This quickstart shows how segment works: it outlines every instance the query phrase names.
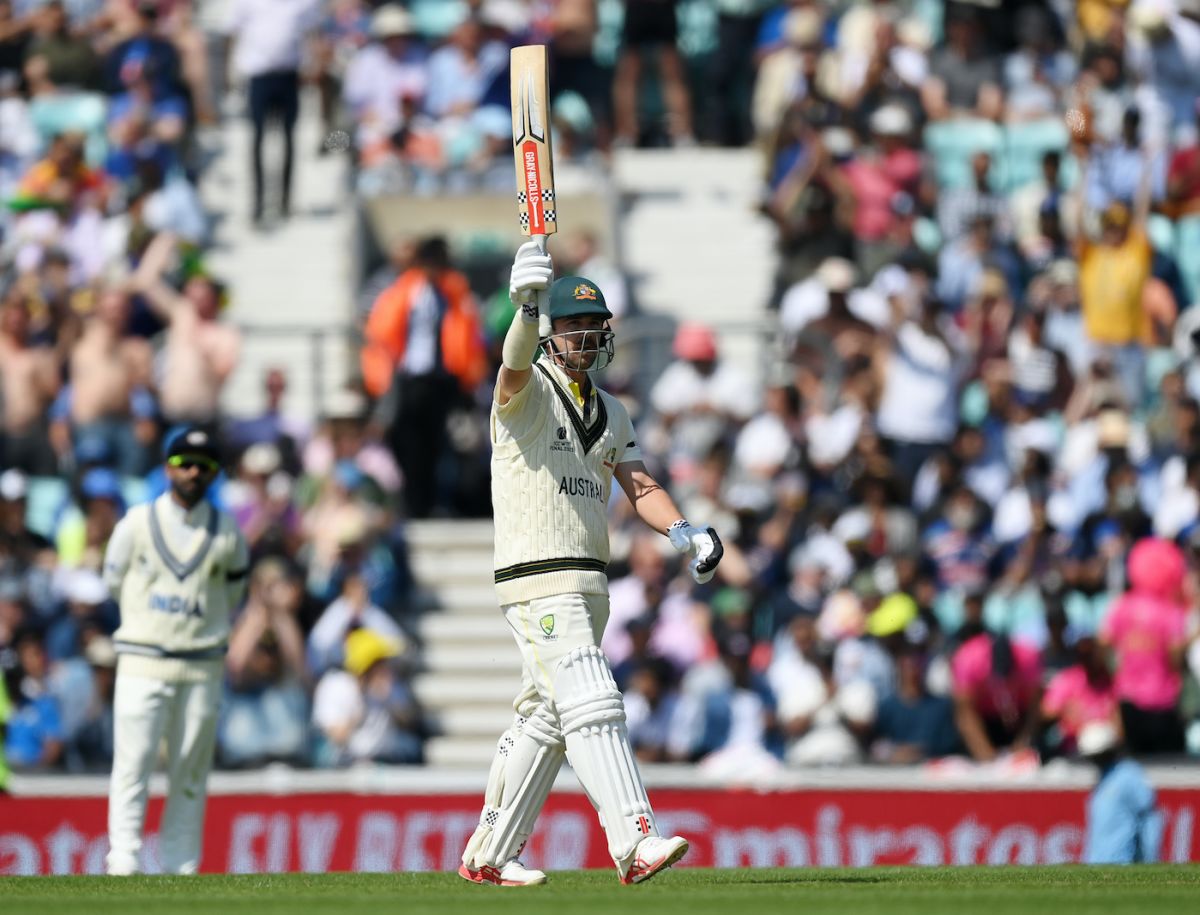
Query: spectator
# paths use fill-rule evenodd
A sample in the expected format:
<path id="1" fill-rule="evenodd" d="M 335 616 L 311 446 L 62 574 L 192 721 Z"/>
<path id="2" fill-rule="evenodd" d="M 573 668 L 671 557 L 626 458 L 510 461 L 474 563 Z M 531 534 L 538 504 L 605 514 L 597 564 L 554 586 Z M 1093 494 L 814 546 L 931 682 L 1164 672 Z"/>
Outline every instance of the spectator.
<path id="1" fill-rule="evenodd" d="M 308 699 L 303 685 L 306 677 L 304 639 L 295 615 L 300 605 L 300 590 L 281 560 L 269 559 L 258 562 L 251 576 L 247 601 L 232 631 L 226 663 L 230 685 L 219 733 L 220 754 L 225 764 L 234 767 L 253 767 L 276 761 L 305 763 L 308 755 Z"/>
<path id="2" fill-rule="evenodd" d="M 4 393 L 3 430 L 3 464 L 36 475 L 51 475 L 57 469 L 44 420 L 47 409 L 57 393 L 59 385 L 58 368 L 53 349 L 33 344 L 30 333 L 29 303 L 15 290 L 0 308 L 0 379 Z"/>
<path id="3" fill-rule="evenodd" d="M 952 440 L 956 423 L 955 394 L 962 368 L 958 355 L 943 332 L 940 302 L 925 299 L 915 320 L 901 314 L 892 335 L 881 338 L 876 360 L 882 365 L 883 383 L 877 421 L 879 434 L 884 437 L 899 480 L 911 480 L 922 463 L 938 448 Z"/>
<path id="4" fill-rule="evenodd" d="M 996 120 L 1001 112 L 1003 98 L 999 62 L 986 48 L 978 14 L 974 7 L 960 3 L 947 6 L 945 23 L 946 43 L 932 53 L 930 60 L 930 77 L 922 87 L 921 94 L 925 110 L 930 120 L 940 120 L 952 117 L 976 116 L 987 120 Z"/>
<path id="5" fill-rule="evenodd" d="M 720 360 L 716 337 L 711 328 L 698 323 L 684 323 L 677 329 L 672 349 L 675 358 L 663 372 L 651 391 L 650 401 L 672 438 L 672 475 L 683 480 L 691 476 L 694 463 L 717 442 L 724 424 L 730 421 L 743 422 L 753 415 L 758 405 L 758 395 L 750 381 L 737 366 Z"/>
<path id="6" fill-rule="evenodd" d="M 954 705 L 948 697 L 931 695 L 925 683 L 926 662 L 915 646 L 904 644 L 897 657 L 897 690 L 880 702 L 874 726 L 875 739 L 871 746 L 871 757 L 874 761 L 892 764 L 910 764 L 959 752 L 963 744 L 955 725 Z"/>
<path id="7" fill-rule="evenodd" d="M 1157 539 L 1142 539 L 1128 554 L 1130 590 L 1119 598 L 1106 617 L 1100 631 L 1100 642 L 1113 650 L 1116 660 L 1115 686 L 1126 742 L 1134 754 L 1180 752 L 1183 748 L 1183 729 L 1176 707 L 1182 686 L 1182 671 L 1186 649 L 1185 608 L 1182 592 L 1185 570 L 1183 553 L 1171 542 Z"/>
<path id="8" fill-rule="evenodd" d="M 990 219 L 994 237 L 1001 240 L 1008 240 L 1012 236 L 1011 217 L 1007 198 L 991 189 L 993 163 L 991 155 L 985 151 L 978 151 L 970 157 L 972 185 L 960 188 L 942 190 L 939 195 L 938 208 L 938 222 L 944 239 L 955 240 L 965 235 L 975 221 L 984 216 Z"/>
<path id="9" fill-rule="evenodd" d="M 398 100 L 402 95 L 409 94 L 419 98 L 425 95 L 427 80 L 424 51 L 415 39 L 416 33 L 409 13 L 402 7 L 390 4 L 379 8 L 371 18 L 370 33 L 374 41 L 354 53 L 348 65 L 343 86 L 343 98 L 358 126 L 357 145 L 364 150 L 385 137 L 389 137 L 404 125 Z"/>
<path id="10" fill-rule="evenodd" d="M 75 450 L 82 441 L 101 441 L 111 455 L 114 466 L 124 475 L 133 476 L 146 472 L 150 459 L 149 451 L 157 438 L 157 406 L 150 390 L 152 350 L 145 339 L 127 336 L 130 313 L 128 293 L 121 287 L 108 286 L 100 292 L 94 311 L 85 319 L 82 333 L 72 349 L 67 363 L 71 381 L 63 388 L 51 412 L 51 439 L 59 463 L 68 467 L 79 463 Z"/>
<path id="11" fill-rule="evenodd" d="M 81 697 L 82 707 L 73 737 L 66 749 L 67 765 L 73 771 L 107 773 L 111 771 L 113 755 L 113 709 L 117 656 L 110 637 L 96 633 L 87 642 L 82 655 L 90 669 L 91 677 L 86 697 Z"/>
<path id="12" fill-rule="evenodd" d="M 613 100 L 616 132 L 615 143 L 619 146 L 632 146 L 640 144 L 641 136 L 638 121 L 638 94 L 641 72 L 648 55 L 652 52 L 657 53 L 664 98 L 668 111 L 668 135 L 672 143 L 685 146 L 694 143 L 691 113 L 692 104 L 685 78 L 684 63 L 676 46 L 678 30 L 677 17 L 678 0 L 625 0 L 625 16 L 621 43 L 613 85 Z"/>
<path id="13" fill-rule="evenodd" d="M 1087 338 L 1116 365 L 1126 403 L 1133 408 L 1141 406 L 1144 381 L 1144 353 L 1140 345 L 1145 320 L 1142 308 L 1142 295 L 1149 276 L 1152 252 L 1145 228 L 1149 205 L 1149 185 L 1144 181 L 1133 210 L 1123 203 L 1113 203 L 1104 210 L 1101 219 L 1101 236 L 1095 241 L 1080 239 L 1079 266 L 1080 301 Z"/>
<path id="14" fill-rule="evenodd" d="M 1079 742 L 1080 754 L 1098 766 L 1101 778 L 1088 797 L 1083 861 L 1088 864 L 1114 864 L 1153 863 L 1158 862 L 1163 830 L 1162 814 L 1156 809 L 1156 795 L 1141 767 L 1134 760 L 1123 757 L 1120 736 L 1111 722 L 1095 721 L 1081 731 Z"/>
<path id="15" fill-rule="evenodd" d="M 26 67 L 36 69 L 44 65 L 46 77 L 54 86 L 64 89 L 91 90 L 98 88 L 100 81 L 100 67 L 98 58 L 89 42 L 71 31 L 63 3 L 53 0 L 40 8 L 35 19 L 34 38 L 26 50 Z"/>
<path id="16" fill-rule="evenodd" d="M 1041 669 L 1037 650 L 1026 643 L 1011 640 L 1003 634 L 983 633 L 965 642 L 952 657 L 953 691 L 956 726 L 972 759 L 983 762 L 993 760 L 1004 750 L 1025 750 L 1031 747 L 1039 715 L 1041 687 Z"/>
<path id="17" fill-rule="evenodd" d="M 1056 748 L 1061 754 L 1070 755 L 1079 752 L 1080 734 L 1093 722 L 1101 722 L 1114 726 L 1118 719 L 1118 706 L 1113 677 L 1108 668 L 1104 655 L 1093 636 L 1083 636 L 1076 640 L 1073 648 L 1079 663 L 1058 672 L 1049 680 L 1042 702 L 1042 716 L 1050 723 L 1056 724 L 1059 740 Z"/>
<path id="18" fill-rule="evenodd" d="M 349 576 L 344 580 L 341 596 L 326 608 L 309 634 L 307 648 L 307 669 L 314 679 L 322 676 L 326 671 L 343 664 L 345 643 L 349 634 L 360 629 L 367 629 L 395 643 L 399 652 L 405 644 L 402 630 L 381 608 L 370 603 L 364 582 L 358 576 Z"/>
<path id="19" fill-rule="evenodd" d="M 358 629 L 346 636 L 344 669 L 327 671 L 317 686 L 313 701 L 313 722 L 321 732 L 322 742 L 318 749 L 317 762 L 324 766 L 342 766 L 358 762 L 375 762 L 397 764 L 415 764 L 421 762 L 420 713 L 410 688 L 397 674 L 393 662 L 401 654 L 402 645 L 370 629 Z"/>
<path id="20" fill-rule="evenodd" d="M 263 164 L 263 146 L 268 122 L 278 121 L 282 130 L 284 145 L 283 167 L 279 182 L 278 213 L 283 220 L 291 215 L 294 158 L 294 133 L 299 111 L 300 66 L 307 36 L 318 24 L 319 6 L 312 0 L 234 0 L 228 11 L 225 32 L 234 48 L 234 61 L 238 75 L 247 82 L 249 113 L 253 130 L 253 175 L 252 220 L 256 226 L 262 226 L 265 214 L 265 180 Z"/>
<path id="21" fill-rule="evenodd" d="M 18 664 L 7 680 L 14 696 L 13 711 L 7 722 L 5 752 L 9 765 L 18 770 L 44 771 L 55 766 L 62 757 L 64 736 L 58 704 L 49 691 L 49 666 L 41 637 L 35 630 L 27 630 L 15 636 L 14 643 Z"/>
<path id="22" fill-rule="evenodd" d="M 418 246 L 414 266 L 405 272 L 376 301 L 365 329 L 366 342 L 362 352 L 362 368 L 368 394 L 384 400 L 380 421 L 404 474 L 406 507 L 411 518 L 426 518 L 441 501 L 436 473 L 446 444 L 446 420 L 451 408 L 475 391 L 486 369 L 485 350 L 477 305 L 464 275 L 451 268 L 447 242 L 441 237 L 429 237 Z"/>
<path id="23" fill-rule="evenodd" d="M 219 322 L 222 288 L 211 276 L 196 274 L 186 278 L 182 292 L 178 292 L 164 280 L 163 273 L 176 249 L 176 239 L 168 233 L 161 233 L 150 245 L 142 259 L 135 278 L 136 286 L 159 316 L 168 324 L 162 381 L 160 386 L 162 413 L 169 424 L 212 426 L 216 421 L 221 391 L 237 363 L 241 346 L 238 329 Z"/>
<path id="24" fill-rule="evenodd" d="M 678 739 L 676 733 L 679 696 L 673 685 L 674 673 L 669 663 L 661 659 L 645 660 L 634 668 L 625 692 L 626 716 L 628 724 L 630 744 L 640 762 L 668 762 Z"/>

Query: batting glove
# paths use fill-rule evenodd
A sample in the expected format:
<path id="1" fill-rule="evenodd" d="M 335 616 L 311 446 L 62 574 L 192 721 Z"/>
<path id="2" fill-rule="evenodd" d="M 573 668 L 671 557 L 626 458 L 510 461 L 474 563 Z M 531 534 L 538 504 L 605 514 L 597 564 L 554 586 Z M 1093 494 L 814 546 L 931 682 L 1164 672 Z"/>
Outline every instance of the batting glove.
<path id="1" fill-rule="evenodd" d="M 517 250 L 510 276 L 509 294 L 511 302 L 521 307 L 523 319 L 530 322 L 536 322 L 538 318 L 536 303 L 536 292 L 547 289 L 553 280 L 554 271 L 551 256 L 542 253 L 537 243 L 532 241 L 524 244 Z"/>
<path id="2" fill-rule="evenodd" d="M 678 552 L 693 557 L 688 567 L 691 575 L 698 584 L 705 584 L 713 578 L 717 566 L 723 556 L 723 546 L 719 537 L 712 527 L 701 529 L 691 525 L 681 518 L 668 529 L 668 536 L 672 545 Z"/>

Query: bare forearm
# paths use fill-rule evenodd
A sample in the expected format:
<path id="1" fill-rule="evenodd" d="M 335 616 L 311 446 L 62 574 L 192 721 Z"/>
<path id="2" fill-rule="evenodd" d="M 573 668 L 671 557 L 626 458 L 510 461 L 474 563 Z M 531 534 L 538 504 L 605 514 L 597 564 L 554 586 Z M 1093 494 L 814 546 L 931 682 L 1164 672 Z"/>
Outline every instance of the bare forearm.
<path id="1" fill-rule="evenodd" d="M 682 518 L 682 514 L 668 493 L 657 484 L 656 482 L 641 491 L 631 500 L 638 515 L 648 526 L 665 535 L 672 524 Z"/>
<path id="2" fill-rule="evenodd" d="M 957 727 L 970 754 L 975 761 L 987 761 L 993 759 L 996 755 L 995 750 L 988 738 L 981 717 L 970 704 L 959 700 L 957 704 L 955 718 Z"/>

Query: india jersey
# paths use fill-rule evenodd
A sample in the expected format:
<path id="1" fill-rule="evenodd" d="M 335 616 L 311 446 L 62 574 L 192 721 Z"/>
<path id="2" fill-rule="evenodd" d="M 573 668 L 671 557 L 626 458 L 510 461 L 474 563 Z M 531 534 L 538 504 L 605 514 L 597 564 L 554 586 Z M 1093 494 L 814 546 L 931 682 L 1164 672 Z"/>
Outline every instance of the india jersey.
<path id="1" fill-rule="evenodd" d="M 607 508 L 615 467 L 622 462 L 642 460 L 626 408 L 614 397 L 595 388 L 585 403 L 581 403 L 577 387 L 561 369 L 543 360 L 534 364 L 529 383 L 503 406 L 493 402 L 490 423 L 492 447 L 492 493 L 495 524 L 495 584 L 501 605 L 567 593 L 606 593 L 609 552 Z"/>
<path id="2" fill-rule="evenodd" d="M 131 508 L 113 533 L 105 558 L 105 577 L 119 602 L 121 624 L 114 635 L 114 644 L 122 659 L 122 671 L 136 667 L 141 674 L 167 679 L 186 678 L 187 662 L 206 662 L 220 668 L 230 632 L 230 618 L 243 592 L 248 565 L 247 547 L 233 519 L 205 502 L 188 511 L 166 494 L 152 502 Z"/>

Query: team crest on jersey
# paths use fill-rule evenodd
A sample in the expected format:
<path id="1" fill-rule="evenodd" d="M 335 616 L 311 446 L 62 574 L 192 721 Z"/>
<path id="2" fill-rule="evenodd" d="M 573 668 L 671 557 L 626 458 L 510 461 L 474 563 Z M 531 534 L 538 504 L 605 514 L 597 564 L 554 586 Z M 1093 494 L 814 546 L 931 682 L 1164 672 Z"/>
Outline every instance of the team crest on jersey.
<path id="1" fill-rule="evenodd" d="M 554 638 L 553 633 L 555 626 L 555 618 L 553 614 L 548 614 L 540 618 L 539 625 L 548 640 Z"/>
<path id="2" fill-rule="evenodd" d="M 578 284 L 574 290 L 574 297 L 578 300 L 585 300 L 596 301 L 597 295 L 595 288 L 585 284 Z"/>
<path id="3" fill-rule="evenodd" d="M 616 447 L 608 449 L 608 450 L 602 463 L 610 471 L 615 469 Z"/>
<path id="4" fill-rule="evenodd" d="M 574 453 L 574 445 L 568 438 L 567 430 L 565 426 L 558 426 L 556 432 L 556 438 L 551 443 L 550 447 L 552 451 L 570 453 Z"/>

